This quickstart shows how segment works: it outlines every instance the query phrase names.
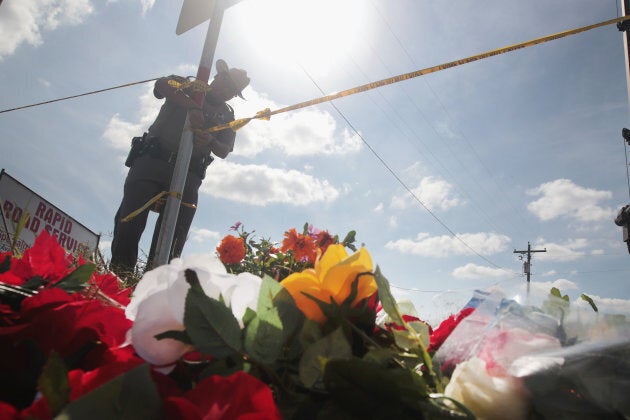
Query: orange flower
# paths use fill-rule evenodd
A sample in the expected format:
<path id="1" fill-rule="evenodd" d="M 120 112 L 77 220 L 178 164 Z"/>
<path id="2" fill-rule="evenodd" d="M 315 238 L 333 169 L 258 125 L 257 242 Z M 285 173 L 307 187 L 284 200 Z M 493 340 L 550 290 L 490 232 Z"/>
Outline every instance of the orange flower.
<path id="1" fill-rule="evenodd" d="M 288 250 L 292 250 L 297 261 L 302 261 L 306 260 L 311 263 L 314 263 L 317 255 L 317 249 L 313 239 L 309 236 L 300 234 L 296 232 L 295 228 L 292 228 L 284 234 L 285 238 L 283 240 L 281 250 L 283 252 L 287 252 Z"/>
<path id="2" fill-rule="evenodd" d="M 231 235 L 226 235 L 223 239 L 220 244 L 216 249 L 219 255 L 220 260 L 227 265 L 236 264 L 242 261 L 245 257 L 246 251 L 245 246 L 244 239 L 240 237 L 235 237 Z"/>
<path id="3" fill-rule="evenodd" d="M 315 268 L 292 274 L 282 281 L 282 285 L 289 291 L 297 305 L 307 318 L 323 323 L 326 319 L 318 304 L 303 293 L 305 293 L 327 303 L 333 300 L 338 304 L 342 303 L 350 296 L 351 286 L 359 274 L 370 273 L 369 275 L 362 275 L 358 277 L 358 294 L 350 304 L 354 306 L 362 300 L 371 296 L 377 291 L 377 286 L 372 274 L 373 268 L 371 256 L 364 247 L 349 257 L 343 244 L 334 244 L 329 246 L 325 254 L 315 263 Z"/>

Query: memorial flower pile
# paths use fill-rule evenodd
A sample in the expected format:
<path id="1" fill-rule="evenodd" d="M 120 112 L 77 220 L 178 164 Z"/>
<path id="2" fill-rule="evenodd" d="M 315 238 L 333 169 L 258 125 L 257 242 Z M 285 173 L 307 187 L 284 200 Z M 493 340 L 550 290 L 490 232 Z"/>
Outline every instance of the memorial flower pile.
<path id="1" fill-rule="evenodd" d="M 478 291 L 460 312 L 451 315 L 434 328 L 421 320 L 410 301 L 396 301 L 380 268 L 375 265 L 367 248 L 354 246 L 354 231 L 342 239 L 309 225 L 287 230 L 281 243 L 258 238 L 238 222 L 218 245 L 215 255 L 188 255 L 145 273 L 136 286 L 122 289 L 118 277 L 66 252 L 45 231 L 23 255 L 0 254 L 0 419 L 87 418 L 97 412 L 102 418 L 247 419 L 495 418 L 628 418 L 630 382 L 630 331 L 626 317 L 601 315 L 592 299 L 587 312 L 571 303 L 556 289 L 539 306 L 524 305 L 498 291 Z"/>

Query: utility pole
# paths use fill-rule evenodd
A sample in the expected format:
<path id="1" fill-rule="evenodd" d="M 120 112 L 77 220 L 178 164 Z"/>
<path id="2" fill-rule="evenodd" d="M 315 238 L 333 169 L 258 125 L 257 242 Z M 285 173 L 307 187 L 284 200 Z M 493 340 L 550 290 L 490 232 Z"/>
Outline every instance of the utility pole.
<path id="1" fill-rule="evenodd" d="M 170 187 L 170 191 L 175 192 L 175 195 L 169 195 L 165 205 L 163 222 L 159 232 L 154 263 L 156 267 L 169 263 L 170 252 L 181 202 L 181 197 L 185 184 L 193 147 L 193 134 L 190 128 L 190 121 L 187 115 L 180 142 Z M 197 74 L 197 81 L 208 82 L 225 9 L 236 4 L 242 0 L 185 0 L 176 32 L 178 35 L 210 18 L 209 24 Z M 196 101 L 202 106 L 204 99 L 204 92 L 195 95 Z"/>
<path id="2" fill-rule="evenodd" d="M 626 76 L 628 93 L 628 99 L 630 103 L 630 39 L 628 35 L 628 31 L 630 28 L 630 21 L 626 20 L 617 24 L 618 29 L 623 32 L 623 38 Z M 621 0 L 621 12 L 624 17 L 630 13 L 630 0 Z"/>
<path id="3" fill-rule="evenodd" d="M 521 254 L 521 259 L 524 254 L 526 254 L 527 258 L 523 265 L 524 269 L 524 273 L 526 274 L 527 278 L 527 292 L 529 296 L 530 281 L 531 273 L 531 254 L 537 252 L 546 252 L 546 248 L 542 250 L 532 250 L 529 241 L 527 250 L 517 250 L 515 249 L 513 253 Z"/>

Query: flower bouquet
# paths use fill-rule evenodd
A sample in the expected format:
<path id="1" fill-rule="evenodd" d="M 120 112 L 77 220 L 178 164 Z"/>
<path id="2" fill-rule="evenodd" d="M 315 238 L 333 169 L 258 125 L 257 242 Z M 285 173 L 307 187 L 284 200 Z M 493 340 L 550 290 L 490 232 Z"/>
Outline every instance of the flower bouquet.
<path id="1" fill-rule="evenodd" d="M 354 231 L 343 239 L 305 224 L 303 231 L 288 230 L 281 245 L 255 236 L 238 223 L 217 247 L 217 255 L 191 255 L 145 273 L 136 286 L 121 290 L 119 278 L 87 261 L 69 256 L 45 231 L 23 255 L 0 254 L 0 418 L 14 419 L 85 418 L 247 419 L 312 418 L 368 419 L 373 418 L 575 418 L 584 413 L 621 419 L 630 415 L 625 399 L 629 386 L 627 322 L 621 318 L 588 319 L 553 293 L 540 309 L 522 305 L 497 293 L 478 292 L 467 306 L 434 329 L 419 319 L 411 302 L 396 300 L 379 268 L 374 266 L 367 248 L 354 246 Z M 594 336 L 605 324 L 607 333 Z"/>

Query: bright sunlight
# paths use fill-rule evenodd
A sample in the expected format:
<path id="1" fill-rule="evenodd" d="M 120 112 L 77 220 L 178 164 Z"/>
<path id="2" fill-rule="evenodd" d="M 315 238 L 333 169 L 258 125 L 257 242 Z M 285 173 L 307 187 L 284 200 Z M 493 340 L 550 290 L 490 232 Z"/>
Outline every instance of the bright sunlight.
<path id="1" fill-rule="evenodd" d="M 311 72 L 323 75 L 335 68 L 336 62 L 350 50 L 364 31 L 364 3 L 360 0 L 267 0 L 246 2 L 239 8 L 240 22 L 252 42 L 262 43 L 266 52 L 272 55 L 268 58 L 279 64 L 300 64 Z"/>

